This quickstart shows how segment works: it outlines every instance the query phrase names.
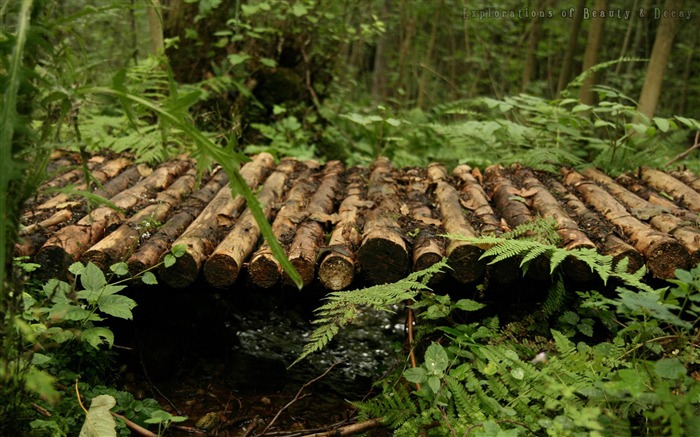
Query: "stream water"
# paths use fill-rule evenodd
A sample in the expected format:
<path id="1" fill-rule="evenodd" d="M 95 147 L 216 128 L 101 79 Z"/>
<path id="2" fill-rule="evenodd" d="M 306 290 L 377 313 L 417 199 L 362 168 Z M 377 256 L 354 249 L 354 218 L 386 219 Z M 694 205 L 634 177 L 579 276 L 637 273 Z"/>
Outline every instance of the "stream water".
<path id="1" fill-rule="evenodd" d="M 348 420 L 356 409 L 348 401 L 360 401 L 370 393 L 372 381 L 397 364 L 398 351 L 404 339 L 403 315 L 368 310 L 351 326 L 344 330 L 325 348 L 290 368 L 290 364 L 298 357 L 312 329 L 313 310 L 320 305 L 320 290 L 298 290 L 283 288 L 271 291 L 243 287 L 218 293 L 203 286 L 180 290 L 141 288 L 133 296 L 138 303 L 133 324 L 132 349 L 126 354 L 128 389 L 138 396 L 154 397 L 168 412 L 189 417 L 181 426 L 205 428 L 209 435 L 259 435 L 279 411 L 292 400 L 302 387 L 337 363 L 326 375 L 304 389 L 298 399 L 291 403 L 267 430 L 268 435 L 285 435 L 288 431 L 321 429 Z M 184 431 L 173 435 L 193 435 Z"/>

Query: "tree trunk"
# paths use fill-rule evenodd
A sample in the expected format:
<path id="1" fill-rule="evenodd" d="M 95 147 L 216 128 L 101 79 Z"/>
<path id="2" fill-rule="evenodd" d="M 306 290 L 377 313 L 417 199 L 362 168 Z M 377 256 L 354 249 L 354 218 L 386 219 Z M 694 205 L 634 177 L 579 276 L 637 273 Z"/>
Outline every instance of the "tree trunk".
<path id="1" fill-rule="evenodd" d="M 376 46 L 372 76 L 372 91 L 371 89 L 372 100 L 375 105 L 379 104 L 385 101 L 387 96 L 387 60 L 386 47 L 388 43 L 389 35 L 388 36 L 389 29 L 386 29 L 384 33 L 378 39 Z M 386 22 L 388 18 L 390 5 L 388 0 L 384 0 L 381 11 L 380 20 Z"/>
<path id="2" fill-rule="evenodd" d="M 557 96 L 559 97 L 570 81 L 574 63 L 574 56 L 577 51 L 578 39 L 583 19 L 583 17 L 586 0 L 578 0 L 577 6 L 575 9 L 571 30 L 557 86 Z"/>
<path id="3" fill-rule="evenodd" d="M 680 181 L 658 170 L 643 167 L 640 171 L 642 180 L 659 192 L 664 192 L 679 200 L 680 204 L 694 212 L 700 213 L 700 193 L 689 187 Z"/>
<path id="4" fill-rule="evenodd" d="M 424 58 L 422 62 L 428 67 L 432 62 L 432 58 L 437 36 L 437 30 L 440 20 L 440 13 L 441 7 L 436 7 L 433 20 L 431 26 L 431 32 Z M 427 86 L 429 78 L 432 73 L 425 68 L 423 68 L 421 76 L 418 83 L 417 100 L 415 105 L 419 108 L 423 108 L 425 104 L 425 100 L 427 96 Z"/>
<path id="5" fill-rule="evenodd" d="M 619 58 L 623 58 L 626 54 L 628 49 L 633 29 L 636 22 L 636 18 L 639 14 L 632 13 L 629 20 L 620 52 Z M 621 72 L 623 64 L 624 63 L 620 62 L 616 66 L 615 71 L 615 75 L 618 76 Z M 634 0 L 633 7 L 632 5 L 631 11 L 638 11 L 638 4 L 639 0 Z"/>
<path id="6" fill-rule="evenodd" d="M 165 52 L 163 33 L 163 24 L 160 4 L 160 0 L 147 0 L 151 45 L 151 54 L 158 56 L 159 55 Z"/>
<path id="7" fill-rule="evenodd" d="M 462 211 L 459 195 L 456 189 L 447 182 L 448 177 L 445 167 L 441 164 L 433 163 L 428 166 L 428 177 L 435 186 L 434 194 L 441 214 L 443 227 L 448 234 L 459 235 L 469 238 L 476 237 L 477 233 L 465 217 Z M 447 244 L 446 253 L 448 260 L 448 265 L 452 268 L 449 272 L 456 280 L 463 284 L 475 282 L 481 278 L 485 270 L 485 264 L 479 259 L 483 253 L 483 249 L 466 241 L 454 239 L 450 239 Z"/>
<path id="8" fill-rule="evenodd" d="M 361 246 L 357 254 L 362 274 L 369 283 L 376 284 L 395 282 L 403 278 L 408 269 L 409 263 L 408 249 L 404 239 L 403 233 L 397 219 L 400 215 L 400 192 L 394 177 L 394 170 L 389 160 L 384 157 L 380 157 L 375 161 L 369 182 L 368 197 L 376 206 L 366 214 Z"/>
<path id="9" fill-rule="evenodd" d="M 320 186 L 310 200 L 308 207 L 308 215 L 298 228 L 289 250 L 289 257 L 290 261 L 302 278 L 304 286 L 308 286 L 314 279 L 316 263 L 320 248 L 323 243 L 326 225 L 334 220 L 331 216 L 333 212 L 337 195 L 341 188 L 340 176 L 344 171 L 344 165 L 338 161 L 331 161 L 326 164 Z M 286 283 L 292 284 L 291 279 L 284 274 Z"/>
<path id="10" fill-rule="evenodd" d="M 162 266 L 159 270 L 159 276 L 170 286 L 174 288 L 183 288 L 193 283 L 198 276 L 200 268 L 208 255 L 213 251 L 219 240 L 222 229 L 233 222 L 245 205 L 245 199 L 239 195 L 234 197 L 231 187 L 227 186 L 222 188 L 216 196 L 187 229 L 173 244 L 173 246 L 181 244 L 187 247 L 186 252 L 173 266 L 166 268 Z M 265 179 L 274 166 L 274 159 L 270 154 L 262 153 L 241 168 L 241 175 L 251 189 L 255 189 L 261 181 Z"/>
<path id="11" fill-rule="evenodd" d="M 189 198 L 185 202 L 171 218 L 127 260 L 130 273 L 135 275 L 155 266 L 166 252 L 171 248 L 174 241 L 179 238 L 196 218 L 228 182 L 228 177 L 224 171 L 219 169 L 213 177 L 201 188 Z"/>
<path id="12" fill-rule="evenodd" d="M 653 117 L 661 91 L 663 79 L 673 45 L 677 29 L 678 17 L 669 15 L 670 16 L 663 16 L 660 21 L 651 55 L 649 60 L 645 79 L 640 96 L 637 109 L 640 113 L 650 119 Z M 673 11 L 679 11 L 682 6 L 682 0 L 665 0 L 663 10 L 668 12 Z"/>
<path id="13" fill-rule="evenodd" d="M 42 273 L 49 277 L 62 278 L 67 274 L 67 269 L 71 263 L 77 261 L 83 253 L 100 240 L 108 229 L 118 226 L 125 220 L 125 214 L 140 207 L 145 200 L 152 197 L 150 193 L 162 190 L 170 185 L 176 178 L 190 167 L 192 163 L 188 161 L 172 161 L 161 165 L 156 171 L 132 187 L 109 199 L 120 210 L 116 210 L 108 206 L 99 207 L 80 220 L 77 224 L 65 227 L 55 234 L 42 246 L 37 255 L 37 262 L 42 265 Z"/>
<path id="14" fill-rule="evenodd" d="M 338 209 L 339 220 L 331 233 L 327 248 L 321 256 L 318 276 L 321 283 L 328 289 L 335 291 L 343 290 L 350 286 L 354 280 L 356 259 L 355 253 L 361 242 L 361 235 L 358 229 L 362 229 L 362 211 L 372 204 L 366 200 L 366 190 L 365 175 L 362 168 L 354 168 L 348 177 L 347 194 Z"/>
<path id="15" fill-rule="evenodd" d="M 614 234 L 616 229 L 608 222 L 600 218 L 597 213 L 587 208 L 585 204 L 558 181 L 552 179 L 548 181 L 548 185 L 555 194 L 564 201 L 568 209 L 576 218 L 580 228 L 585 229 L 589 238 L 596 242 L 599 249 L 602 253 L 612 256 L 614 266 L 624 259 L 628 260 L 627 272 L 634 273 L 644 266 L 644 258 L 636 249 Z"/>
<path id="16" fill-rule="evenodd" d="M 299 225 L 308 215 L 309 200 L 313 195 L 316 185 L 311 178 L 311 170 L 318 171 L 319 165 L 315 162 L 306 163 L 307 167 L 295 181 L 284 203 L 278 212 L 272 225 L 273 234 L 283 247 L 288 248 L 292 241 Z M 268 243 L 264 242 L 262 246 L 254 253 L 249 264 L 248 271 L 252 281 L 257 285 L 264 288 L 270 288 L 278 282 L 282 273 L 282 266 L 274 256 Z"/>
<path id="17" fill-rule="evenodd" d="M 521 92 L 525 93 L 530 82 L 535 76 L 537 68 L 537 47 L 541 38 L 544 18 L 538 15 L 536 18 L 532 19 L 529 31 L 528 41 L 526 54 L 521 84 Z M 548 4 L 548 0 L 539 0 L 537 4 L 537 11 L 543 11 L 547 9 Z"/>
<path id="18" fill-rule="evenodd" d="M 604 215 L 609 222 L 618 227 L 625 236 L 636 249 L 644 255 L 648 269 L 656 277 L 664 279 L 673 277 L 675 270 L 679 268 L 684 269 L 689 267 L 691 259 L 687 249 L 677 241 L 666 234 L 655 230 L 633 217 L 613 196 L 590 180 L 586 180 L 581 174 L 573 170 L 564 170 L 565 183 L 579 192 L 587 203 Z"/>
<path id="19" fill-rule="evenodd" d="M 592 18 L 587 41 L 582 68 L 584 72 L 590 72 L 584 81 L 579 92 L 579 98 L 582 103 L 592 106 L 595 102 L 595 95 L 591 89 L 596 82 L 596 73 L 588 70 L 597 64 L 601 44 L 603 37 L 604 24 L 606 19 L 598 16 Z M 594 8 L 598 11 L 606 11 L 608 0 L 596 0 Z"/>
<path id="20" fill-rule="evenodd" d="M 258 243 L 261 233 L 255 218 L 250 210 L 246 209 L 237 221 L 233 228 L 218 246 L 204 264 L 204 276 L 208 283 L 214 287 L 223 289 L 232 285 L 237 279 L 244 262 L 253 251 Z M 269 220 L 273 212 L 273 208 L 279 201 L 284 193 L 288 179 L 301 165 L 298 161 L 291 159 L 285 159 L 278 165 L 276 169 L 265 182 L 257 197 L 265 217 Z"/>

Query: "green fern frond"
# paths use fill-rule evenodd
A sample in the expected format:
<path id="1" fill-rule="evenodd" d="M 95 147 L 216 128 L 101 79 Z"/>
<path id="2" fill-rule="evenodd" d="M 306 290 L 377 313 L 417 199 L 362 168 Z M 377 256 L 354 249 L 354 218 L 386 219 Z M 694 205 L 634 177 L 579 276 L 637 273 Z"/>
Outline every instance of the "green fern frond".
<path id="1" fill-rule="evenodd" d="M 560 358 L 563 359 L 576 352 L 576 348 L 575 344 L 568 339 L 565 335 L 558 331 L 552 328 L 551 332 L 555 343 L 556 348 L 560 355 Z"/>
<path id="2" fill-rule="evenodd" d="M 548 317 L 560 311 L 564 306 L 566 295 L 566 290 L 563 278 L 561 274 L 557 274 L 556 279 L 548 291 L 548 294 L 542 306 L 543 314 Z"/>

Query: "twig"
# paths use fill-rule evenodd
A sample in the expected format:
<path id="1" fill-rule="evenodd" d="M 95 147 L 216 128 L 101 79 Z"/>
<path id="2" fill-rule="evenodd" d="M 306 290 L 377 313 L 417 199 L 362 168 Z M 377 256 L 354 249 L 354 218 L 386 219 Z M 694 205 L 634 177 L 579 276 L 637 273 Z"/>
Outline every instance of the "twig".
<path id="1" fill-rule="evenodd" d="M 667 167 L 679 160 L 684 158 L 694 150 L 700 148 L 700 131 L 699 131 L 697 132 L 696 132 L 694 144 L 689 148 L 672 159 L 663 166 Z"/>
<path id="2" fill-rule="evenodd" d="M 273 418 L 262 431 L 261 434 L 265 434 L 265 433 L 274 423 L 279 417 L 283 411 L 284 411 L 297 401 L 300 397 L 304 389 L 326 376 L 331 370 L 343 361 L 337 361 L 329 367 L 319 376 L 304 384 L 299 390 L 293 399 L 279 410 Z"/>
<path id="3" fill-rule="evenodd" d="M 86 415 L 88 414 L 88 410 L 87 410 L 82 402 L 80 393 L 79 391 L 78 380 L 76 377 L 75 384 L 75 390 L 79 404 L 82 409 L 85 413 Z"/>
<path id="4" fill-rule="evenodd" d="M 374 418 L 366 421 L 344 426 L 328 431 L 317 433 L 304 435 L 303 437 L 338 437 L 347 436 L 365 431 L 369 429 L 382 426 L 382 418 Z"/>
<path id="5" fill-rule="evenodd" d="M 414 339 L 413 332 L 413 328 L 414 316 L 412 308 L 407 308 L 407 322 L 406 320 L 407 327 L 407 331 L 409 346 L 409 356 L 412 368 L 417 368 L 417 361 L 415 356 L 415 352 L 413 346 Z M 416 383 L 416 389 L 420 390 L 422 386 L 418 383 Z"/>
<path id="6" fill-rule="evenodd" d="M 125 425 L 133 431 L 144 437 L 158 437 L 158 435 L 139 425 L 125 417 L 117 413 L 111 412 L 112 415 L 124 421 Z"/>

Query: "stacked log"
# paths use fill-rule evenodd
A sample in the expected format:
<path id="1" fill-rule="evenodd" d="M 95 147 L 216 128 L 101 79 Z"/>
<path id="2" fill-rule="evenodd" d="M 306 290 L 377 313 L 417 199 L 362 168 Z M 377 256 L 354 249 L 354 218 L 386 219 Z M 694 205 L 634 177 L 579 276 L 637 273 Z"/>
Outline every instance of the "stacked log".
<path id="1" fill-rule="evenodd" d="M 477 237 L 477 233 L 465 217 L 462 209 L 458 192 L 448 181 L 447 171 L 442 164 L 433 163 L 428 166 L 428 177 L 435 187 L 434 194 L 442 219 L 443 227 L 448 234 L 457 235 L 467 238 Z M 446 251 L 450 275 L 463 284 L 475 282 L 481 278 L 485 270 L 485 264 L 479 260 L 484 250 L 469 242 L 458 239 L 450 239 L 447 244 Z"/>
<path id="2" fill-rule="evenodd" d="M 186 253 L 178 259 L 175 264 L 167 268 L 163 267 L 159 269 L 159 275 L 168 285 L 174 288 L 185 288 L 195 281 L 203 264 L 219 242 L 221 231 L 234 221 L 245 205 L 245 199 L 240 195 L 234 196 L 230 187 L 224 186 L 214 198 L 178 239 L 173 242 L 173 246 L 182 245 L 186 248 Z M 261 153 L 241 168 L 240 172 L 247 185 L 252 189 L 256 188 L 272 169 L 274 165 L 274 159 L 270 154 Z"/>
<path id="3" fill-rule="evenodd" d="M 387 157 L 380 157 L 374 162 L 369 181 L 368 199 L 374 203 L 374 208 L 366 213 L 361 245 L 357 254 L 361 272 L 366 281 L 372 284 L 379 284 L 398 281 L 404 277 L 408 270 L 409 262 L 408 248 L 404 238 L 404 234 L 397 220 L 400 215 L 400 191 L 394 173 L 394 169 Z"/>
<path id="4" fill-rule="evenodd" d="M 689 268 L 691 258 L 686 248 L 676 240 L 664 233 L 653 229 L 632 216 L 630 212 L 611 195 L 607 191 L 574 170 L 564 169 L 564 183 L 573 188 L 583 197 L 584 201 L 601 213 L 608 221 L 619 228 L 622 233 L 638 251 L 644 255 L 648 270 L 655 276 L 659 278 L 671 278 L 677 268 Z"/>
<path id="5" fill-rule="evenodd" d="M 70 264 L 80 258 L 85 251 L 95 244 L 112 228 L 119 226 L 125 219 L 128 212 L 138 209 L 144 202 L 151 198 L 152 194 L 169 186 L 175 179 L 192 165 L 191 161 L 178 160 L 165 163 L 150 175 L 132 187 L 112 197 L 110 201 L 118 210 L 110 206 L 99 207 L 91 212 L 75 224 L 63 228 L 55 234 L 42 246 L 37 255 L 37 261 L 42 267 L 43 274 L 52 277 L 64 277 Z"/>
<path id="6" fill-rule="evenodd" d="M 700 212 L 700 193 L 689 187 L 680 181 L 669 175 L 658 170 L 649 168 L 642 168 L 640 171 L 640 176 L 642 180 L 655 189 L 660 192 L 664 192 L 671 196 L 683 206 L 697 213 Z"/>
<path id="7" fill-rule="evenodd" d="M 311 177 L 312 170 L 317 171 L 320 166 L 316 161 L 306 162 L 306 169 L 296 178 L 287 198 L 279 210 L 274 221 L 271 226 L 274 235 L 283 247 L 288 248 L 294 237 L 297 227 L 307 217 L 309 200 L 317 187 Z M 282 268 L 280 263 L 274 256 L 268 243 L 264 242 L 260 248 L 254 253 L 250 262 L 248 271 L 252 281 L 259 287 L 269 288 L 278 283 L 282 273 Z"/>
<path id="8" fill-rule="evenodd" d="M 250 209 L 246 209 L 232 229 L 209 257 L 204 265 L 204 275 L 208 283 L 217 288 L 226 288 L 230 286 L 236 281 L 244 263 L 255 248 L 261 235 L 259 227 Z M 267 220 L 269 220 L 275 205 L 279 203 L 291 174 L 295 172 L 301 164 L 297 161 L 292 159 L 285 159 L 281 163 L 265 182 L 261 190 L 257 195 L 257 199 Z"/>
<path id="9" fill-rule="evenodd" d="M 365 210 L 372 206 L 372 202 L 366 200 L 366 187 L 364 169 L 355 168 L 350 171 L 347 183 L 347 189 L 345 197 L 338 209 L 338 220 L 332 232 L 327 246 L 321 255 L 318 277 L 321 283 L 329 290 L 336 291 L 345 289 L 351 285 L 355 277 L 356 263 L 356 252 L 362 240 L 360 231 L 363 227 L 362 217 Z"/>
<path id="10" fill-rule="evenodd" d="M 660 211 L 666 211 L 684 220 L 692 222 L 697 221 L 697 214 L 680 207 L 670 200 L 644 184 L 638 179 L 628 174 L 622 174 L 616 178 L 618 183 L 656 207 Z M 656 209 L 650 206 L 650 209 Z"/>

